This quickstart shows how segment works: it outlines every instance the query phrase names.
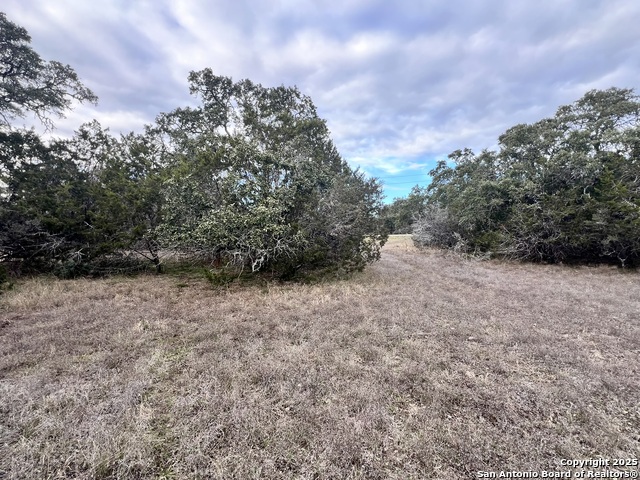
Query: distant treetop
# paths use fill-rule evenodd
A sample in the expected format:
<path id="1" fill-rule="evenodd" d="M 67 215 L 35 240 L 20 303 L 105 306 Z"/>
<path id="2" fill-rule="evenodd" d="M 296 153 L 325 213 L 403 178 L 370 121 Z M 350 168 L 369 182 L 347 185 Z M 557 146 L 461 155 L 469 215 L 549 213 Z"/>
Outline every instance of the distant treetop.
<path id="1" fill-rule="evenodd" d="M 82 102 L 87 101 L 96 104 L 97 96 L 80 82 L 75 71 L 69 66 L 56 61 L 44 61 L 30 46 L 31 38 L 26 29 L 8 20 L 5 13 L 0 12 L 0 127 L 10 127 L 12 121 L 18 118 L 24 118 L 27 112 L 33 112 L 48 130 L 54 126 L 50 116 L 63 118 L 66 110 L 70 108 L 73 100 Z"/>

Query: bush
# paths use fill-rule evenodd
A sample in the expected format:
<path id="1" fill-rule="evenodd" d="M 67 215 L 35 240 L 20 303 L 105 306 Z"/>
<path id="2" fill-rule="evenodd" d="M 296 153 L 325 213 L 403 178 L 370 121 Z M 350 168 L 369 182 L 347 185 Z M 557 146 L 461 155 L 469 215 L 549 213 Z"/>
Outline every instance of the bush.
<path id="1" fill-rule="evenodd" d="M 436 204 L 432 204 L 427 206 L 424 213 L 413 225 L 412 239 L 415 245 L 419 247 L 437 247 L 452 248 L 460 242 L 460 235 L 456 236 L 455 225 L 446 208 L 444 208 Z"/>
<path id="2" fill-rule="evenodd" d="M 99 277 L 117 275 L 130 275 L 151 270 L 151 266 L 148 261 L 135 255 L 128 255 L 120 253 L 114 253 L 85 261 L 81 259 L 72 259 L 58 262 L 53 269 L 52 273 L 60 278 L 67 279 L 81 277 Z"/>

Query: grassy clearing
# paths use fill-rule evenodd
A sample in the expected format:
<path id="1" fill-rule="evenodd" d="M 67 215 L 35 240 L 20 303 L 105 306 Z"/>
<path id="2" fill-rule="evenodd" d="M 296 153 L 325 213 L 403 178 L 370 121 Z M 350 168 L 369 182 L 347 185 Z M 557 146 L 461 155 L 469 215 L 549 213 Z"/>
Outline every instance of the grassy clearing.
<path id="1" fill-rule="evenodd" d="M 561 470 L 560 459 L 639 457 L 640 451 L 640 284 L 638 274 L 607 268 L 577 268 L 474 261 L 434 252 L 415 252 L 406 238 L 393 238 L 386 247 L 381 261 L 352 280 L 314 285 L 263 285 L 213 290 L 205 280 L 167 276 L 64 281 L 44 279 L 25 281 L 0 297 L 0 478 L 88 478 L 242 479 L 328 478 L 373 479 L 474 478 L 477 471 L 522 470 Z"/>

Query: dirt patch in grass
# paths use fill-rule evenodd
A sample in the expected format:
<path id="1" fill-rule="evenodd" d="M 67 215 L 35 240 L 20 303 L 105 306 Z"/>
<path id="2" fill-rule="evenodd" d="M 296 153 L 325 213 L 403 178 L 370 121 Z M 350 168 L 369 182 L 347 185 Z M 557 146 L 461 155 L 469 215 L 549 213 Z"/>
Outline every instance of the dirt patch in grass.
<path id="1" fill-rule="evenodd" d="M 0 478 L 129 478 L 248 479 L 330 478 L 373 479 L 476 478 L 477 471 L 561 471 L 560 459 L 637 458 L 640 452 L 640 277 L 611 268 L 574 268 L 466 260 L 436 252 L 416 252 L 407 240 L 391 239 L 380 262 L 349 281 L 311 285 L 269 285 L 212 290 L 206 281 L 189 280 L 189 286 L 170 276 L 65 281 L 42 279 L 23 282 L 0 298 Z"/>

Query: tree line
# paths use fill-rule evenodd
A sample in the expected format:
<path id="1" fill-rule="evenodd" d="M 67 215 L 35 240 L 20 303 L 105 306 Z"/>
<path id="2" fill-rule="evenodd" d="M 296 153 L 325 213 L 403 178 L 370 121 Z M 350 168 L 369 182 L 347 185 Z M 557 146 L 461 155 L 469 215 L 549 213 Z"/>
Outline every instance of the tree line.
<path id="1" fill-rule="evenodd" d="M 532 124 L 520 124 L 509 129 L 499 137 L 499 150 L 476 153 L 468 149 L 457 150 L 430 172 L 433 181 L 426 189 L 415 189 L 409 197 L 412 207 L 410 216 L 406 209 L 407 201 L 399 202 L 387 210 L 388 220 L 411 225 L 414 241 L 421 246 L 436 246 L 485 255 L 548 262 L 607 262 L 627 266 L 640 264 L 640 99 L 631 89 L 591 90 L 573 104 L 560 107 L 555 115 Z M 404 213 L 404 217 L 394 214 L 394 208 Z"/>
<path id="2" fill-rule="evenodd" d="M 387 234 L 380 217 L 382 190 L 377 179 L 369 179 L 346 163 L 333 145 L 325 121 L 320 118 L 311 99 L 294 87 L 265 87 L 247 80 L 235 82 L 230 78 L 216 75 L 209 69 L 192 72 L 188 77 L 190 92 L 199 99 L 199 105 L 159 114 L 154 124 L 145 126 L 142 132 L 114 136 L 96 121 L 80 126 L 72 138 L 45 141 L 34 131 L 13 127 L 12 122 L 33 112 L 50 128 L 52 115 L 62 116 L 73 100 L 96 102 L 96 95 L 80 83 L 74 69 L 56 62 L 44 62 L 31 47 L 29 33 L 0 14 L 0 262 L 6 270 L 17 272 L 52 272 L 64 276 L 107 273 L 141 268 L 142 257 L 159 272 L 163 269 L 162 252 L 169 251 L 216 266 L 225 266 L 251 272 L 268 270 L 286 278 L 299 272 L 317 268 L 356 270 L 377 259 Z"/>

